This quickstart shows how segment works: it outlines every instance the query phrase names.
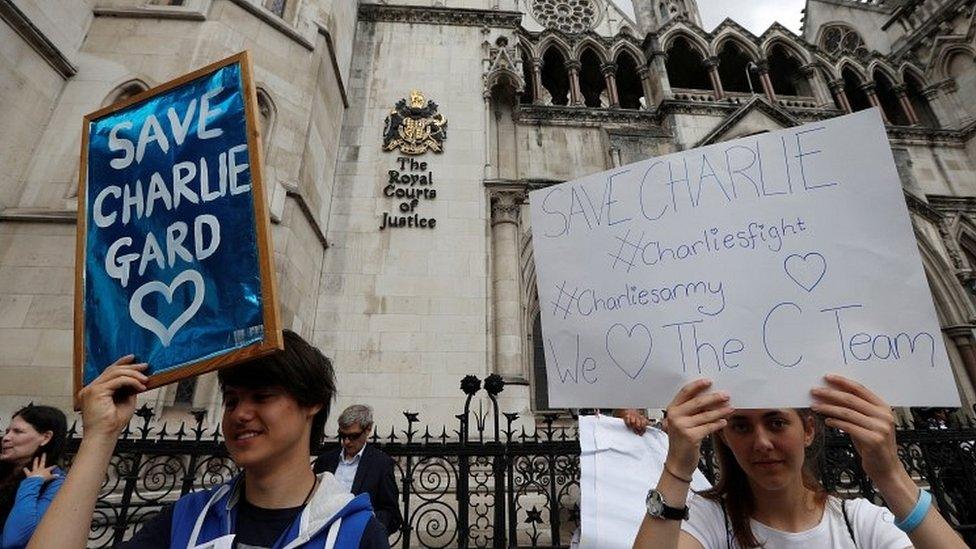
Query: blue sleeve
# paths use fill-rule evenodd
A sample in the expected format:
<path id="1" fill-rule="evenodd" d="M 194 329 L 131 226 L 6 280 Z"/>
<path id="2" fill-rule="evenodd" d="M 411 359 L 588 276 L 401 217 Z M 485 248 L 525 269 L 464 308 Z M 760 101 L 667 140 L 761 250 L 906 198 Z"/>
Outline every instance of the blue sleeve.
<path id="1" fill-rule="evenodd" d="M 64 475 L 62 474 L 45 484 L 41 477 L 28 477 L 21 481 L 16 495 L 14 504 L 4 526 L 0 546 L 5 547 L 21 547 L 26 546 L 45 512 L 51 503 L 64 481 Z"/>

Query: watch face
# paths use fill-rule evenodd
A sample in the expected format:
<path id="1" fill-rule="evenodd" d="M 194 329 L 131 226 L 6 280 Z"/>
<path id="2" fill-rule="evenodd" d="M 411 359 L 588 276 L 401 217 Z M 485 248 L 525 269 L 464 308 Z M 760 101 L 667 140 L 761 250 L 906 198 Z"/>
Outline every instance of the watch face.
<path id="1" fill-rule="evenodd" d="M 664 510 L 664 503 L 663 498 L 657 490 L 651 490 L 648 495 L 646 503 L 647 507 L 647 512 L 652 516 L 657 517 L 661 517 Z"/>

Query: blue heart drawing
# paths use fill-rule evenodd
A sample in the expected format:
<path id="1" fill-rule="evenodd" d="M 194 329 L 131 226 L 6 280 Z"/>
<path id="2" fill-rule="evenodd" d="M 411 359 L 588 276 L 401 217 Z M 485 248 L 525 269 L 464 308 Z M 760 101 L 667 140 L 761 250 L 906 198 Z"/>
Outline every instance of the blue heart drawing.
<path id="1" fill-rule="evenodd" d="M 638 323 L 629 329 L 623 324 L 618 323 L 611 326 L 606 335 L 606 348 L 611 361 L 627 375 L 632 380 L 638 377 L 647 364 L 650 357 L 653 345 L 653 339 L 650 331 L 645 325 Z M 636 356 L 627 357 L 630 359 L 625 361 L 628 365 L 622 365 L 613 354 L 611 342 L 611 334 L 619 328 L 624 331 L 627 337 L 619 347 L 618 354 L 628 354 L 632 355 L 636 352 Z M 639 358 L 642 349 L 641 342 L 631 342 L 634 336 L 634 332 L 641 328 L 642 334 L 646 334 L 646 352 L 641 360 L 638 368 L 633 372 L 630 370 L 637 364 L 629 364 L 632 362 L 636 363 L 635 359 Z"/>
<path id="2" fill-rule="evenodd" d="M 784 261 L 784 269 L 788 277 L 799 286 L 810 293 L 821 281 L 826 273 L 827 265 L 824 256 L 817 252 L 811 252 L 804 255 L 796 254 L 792 254 L 786 257 Z"/>

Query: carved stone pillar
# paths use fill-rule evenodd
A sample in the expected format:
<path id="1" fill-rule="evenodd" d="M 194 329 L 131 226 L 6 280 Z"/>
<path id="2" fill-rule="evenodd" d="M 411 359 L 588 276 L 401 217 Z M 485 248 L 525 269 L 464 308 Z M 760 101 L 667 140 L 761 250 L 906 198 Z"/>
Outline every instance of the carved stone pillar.
<path id="1" fill-rule="evenodd" d="M 930 107 L 938 122 L 939 127 L 945 127 L 953 125 L 956 119 L 947 108 L 940 91 L 937 86 L 932 86 L 922 90 L 922 94 Z"/>
<path id="2" fill-rule="evenodd" d="M 647 66 L 638 68 L 638 75 L 640 79 L 644 95 L 644 104 L 643 108 L 646 110 L 651 110 L 665 98 L 665 94 L 655 94 L 653 85 L 650 79 L 651 71 Z M 669 87 L 668 95 L 670 96 L 670 89 Z"/>
<path id="3" fill-rule="evenodd" d="M 966 375 L 968 378 L 970 386 L 976 388 L 976 343 L 973 332 L 974 327 L 970 325 L 960 325 L 943 328 L 944 333 L 950 337 L 957 348 L 962 358 Z"/>
<path id="4" fill-rule="evenodd" d="M 616 77 L 617 63 L 609 62 L 601 65 L 601 70 L 604 76 L 606 83 L 610 105 L 611 108 L 616 108 L 620 106 L 619 96 L 616 84 Z"/>
<path id="5" fill-rule="evenodd" d="M 526 384 L 527 375 L 523 370 L 522 352 L 523 340 L 520 295 L 520 283 L 518 229 L 520 207 L 525 198 L 522 191 L 507 190 L 494 192 L 491 198 L 492 264 L 494 351 L 494 372 L 502 376 L 507 382 Z"/>
<path id="6" fill-rule="evenodd" d="M 772 103 L 776 103 L 776 95 L 769 74 L 769 64 L 767 59 L 761 59 L 757 64 L 760 81 L 767 99 Z"/>
<path id="7" fill-rule="evenodd" d="M 907 94 L 907 87 L 903 84 L 894 87 L 893 90 L 897 97 L 900 105 L 910 125 L 919 125 L 919 120 Z"/>
<path id="8" fill-rule="evenodd" d="M 721 100 L 724 96 L 724 92 L 718 71 L 719 59 L 716 57 L 711 57 L 704 60 L 704 65 L 709 75 L 716 100 Z"/>
<path id="9" fill-rule="evenodd" d="M 836 101 L 845 112 L 849 113 L 853 112 L 851 106 L 846 94 L 843 80 L 840 79 L 834 80 L 828 83 L 828 86 L 834 96 Z"/>
<path id="10" fill-rule="evenodd" d="M 579 72 L 581 67 L 581 63 L 575 60 L 571 60 L 566 65 L 569 74 L 570 86 L 570 100 L 569 102 L 571 106 L 579 106 L 583 104 L 582 95 L 579 82 Z"/>
<path id="11" fill-rule="evenodd" d="M 881 113 L 883 120 L 885 124 L 890 124 L 890 122 L 882 107 L 876 92 L 876 86 L 874 82 L 867 82 L 860 85 L 862 91 L 864 91 L 872 107 L 878 108 Z"/>
<path id="12" fill-rule="evenodd" d="M 532 81 L 531 83 L 533 95 L 533 104 L 542 104 L 542 79 L 541 74 L 544 62 L 542 58 L 533 58 L 531 61 Z"/>
<path id="13" fill-rule="evenodd" d="M 807 64 L 800 68 L 801 73 L 806 79 L 812 91 L 814 98 L 818 105 L 822 107 L 830 105 L 832 102 L 831 94 L 824 81 L 817 70 L 815 65 L 811 64 Z"/>

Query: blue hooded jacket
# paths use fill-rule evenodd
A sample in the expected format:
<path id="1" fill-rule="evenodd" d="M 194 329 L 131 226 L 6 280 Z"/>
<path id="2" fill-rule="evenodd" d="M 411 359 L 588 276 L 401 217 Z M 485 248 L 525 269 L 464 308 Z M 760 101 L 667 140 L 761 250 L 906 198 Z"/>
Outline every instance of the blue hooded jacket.
<path id="1" fill-rule="evenodd" d="M 41 477 L 27 477 L 20 482 L 15 498 L 15 502 L 2 529 L 2 538 L 0 538 L 0 549 L 21 549 L 27 545 L 32 535 L 65 479 L 65 472 L 56 466 L 53 471 L 54 478 L 46 482 Z"/>
<path id="2" fill-rule="evenodd" d="M 299 547 L 314 549 L 357 549 L 364 531 L 373 514 L 368 494 L 353 497 L 330 473 L 318 474 L 319 483 L 310 500 L 273 549 L 289 549 Z M 171 549 L 211 548 L 229 547 L 236 528 L 237 507 L 241 496 L 242 474 L 233 479 L 210 490 L 195 492 L 182 497 L 174 507 L 171 531 Z"/>

